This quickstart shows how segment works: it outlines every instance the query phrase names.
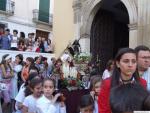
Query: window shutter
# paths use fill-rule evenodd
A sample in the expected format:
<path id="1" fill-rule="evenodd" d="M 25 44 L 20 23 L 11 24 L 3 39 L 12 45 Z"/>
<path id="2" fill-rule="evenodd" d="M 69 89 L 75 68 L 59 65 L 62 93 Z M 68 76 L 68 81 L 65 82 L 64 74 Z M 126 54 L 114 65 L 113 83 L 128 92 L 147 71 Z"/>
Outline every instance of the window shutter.
<path id="1" fill-rule="evenodd" d="M 50 4 L 50 0 L 40 0 L 39 9 L 39 21 L 40 21 L 44 22 L 49 23 L 49 12 Z"/>
<path id="2" fill-rule="evenodd" d="M 0 0 L 0 10 L 5 11 L 6 11 L 6 0 Z"/>

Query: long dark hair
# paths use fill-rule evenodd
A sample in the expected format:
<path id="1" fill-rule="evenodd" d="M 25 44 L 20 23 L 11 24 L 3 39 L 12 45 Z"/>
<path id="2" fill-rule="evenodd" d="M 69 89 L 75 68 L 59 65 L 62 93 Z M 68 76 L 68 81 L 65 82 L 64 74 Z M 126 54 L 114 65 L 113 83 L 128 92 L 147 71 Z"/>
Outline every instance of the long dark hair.
<path id="1" fill-rule="evenodd" d="M 122 56 L 127 53 L 132 53 L 136 55 L 135 51 L 133 49 L 129 48 L 123 48 L 119 50 L 115 58 L 115 65 L 112 76 L 111 84 L 111 88 L 118 85 L 119 84 L 119 80 L 121 75 L 120 73 L 120 69 L 116 66 L 116 62 L 119 62 Z M 133 76 L 136 82 L 139 83 L 139 79 L 140 79 L 137 69 L 133 74 Z"/>
<path id="2" fill-rule="evenodd" d="M 18 57 L 20 60 L 19 64 L 23 66 L 23 55 L 22 54 L 18 54 L 14 57 Z"/>
<path id="3" fill-rule="evenodd" d="M 125 84 L 119 85 L 115 87 L 114 86 L 111 90 L 110 97 L 110 104 L 112 112 L 113 113 L 122 113 L 126 112 L 141 111 L 145 109 L 145 110 L 149 110 L 150 109 L 149 107 L 150 105 L 148 105 L 150 102 L 146 101 L 145 100 L 145 99 L 148 100 L 147 98 L 149 94 L 147 90 L 143 88 L 140 84 L 136 84 L 128 83 L 130 84 Z M 145 101 L 145 106 L 144 104 Z"/>
<path id="4" fill-rule="evenodd" d="M 30 70 L 30 66 L 31 68 L 34 64 L 34 59 L 31 57 L 27 57 L 26 60 L 27 60 L 31 63 L 29 67 Z M 26 65 L 25 66 L 26 68 Z"/>
<path id="5" fill-rule="evenodd" d="M 25 92 L 25 97 L 29 96 L 29 95 L 33 94 L 33 91 L 32 91 L 35 87 L 36 86 L 41 83 L 42 85 L 42 79 L 40 78 L 33 78 L 30 82 L 26 88 L 24 92 Z"/>

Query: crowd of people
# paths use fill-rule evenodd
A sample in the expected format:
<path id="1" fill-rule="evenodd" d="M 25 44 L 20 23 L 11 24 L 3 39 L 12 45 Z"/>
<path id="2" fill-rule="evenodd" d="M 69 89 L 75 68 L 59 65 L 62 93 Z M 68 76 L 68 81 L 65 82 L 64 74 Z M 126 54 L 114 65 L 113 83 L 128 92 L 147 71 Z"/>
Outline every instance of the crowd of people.
<path id="1" fill-rule="evenodd" d="M 115 59 L 107 61 L 106 69 L 101 77 L 99 74 L 99 69 L 97 63 L 94 65 L 89 65 L 88 63 L 85 73 L 89 73 L 90 77 L 89 81 L 90 85 L 88 94 L 84 95 L 80 98 L 80 102 L 77 109 L 74 113 L 133 113 L 133 111 L 141 111 L 150 110 L 150 67 L 150 50 L 148 47 L 141 45 L 134 49 L 128 48 L 124 48 L 120 49 L 116 55 Z M 75 66 L 72 58 L 71 60 L 68 54 L 64 55 L 59 59 L 52 58 L 50 65 L 47 61 L 47 58 L 42 56 L 35 57 L 34 59 L 30 57 L 26 58 L 26 62 L 23 61 L 23 56 L 20 54 L 16 55 L 15 59 L 16 60 L 12 62 L 11 55 L 7 54 L 3 56 L 2 61 L 0 65 L 0 71 L 1 93 L 2 107 L 3 113 L 7 113 L 7 109 L 11 104 L 11 112 L 14 113 L 67 113 L 67 107 L 65 104 L 66 99 L 62 93 L 55 93 L 56 87 L 56 82 L 54 78 L 55 74 L 59 75 L 61 80 L 65 77 L 73 76 L 71 72 L 69 76 L 68 76 L 63 67 L 68 63 L 70 69 Z M 81 79 L 82 76 L 77 76 L 76 75 L 77 79 Z M 77 75 L 79 74 L 79 70 L 77 70 Z"/>
<path id="2" fill-rule="evenodd" d="M 98 103 L 99 113 L 133 113 L 133 111 L 149 111 L 150 109 L 150 97 L 149 93 L 150 89 L 149 87 L 150 79 L 149 80 L 150 76 L 149 70 L 150 64 L 150 50 L 148 47 L 141 45 L 143 46 L 139 46 L 134 49 L 128 48 L 124 48 L 119 50 L 114 60 L 114 68 L 111 77 L 104 79 L 101 85 L 101 88 L 98 100 Z"/>
<path id="3" fill-rule="evenodd" d="M 17 30 L 13 30 L 13 34 L 11 34 L 9 29 L 5 29 L 5 30 L 2 28 L 0 28 L 0 49 L 5 50 L 12 50 L 25 51 L 32 52 L 49 53 L 53 53 L 54 51 L 54 46 L 50 38 L 46 39 L 45 37 L 39 37 L 35 36 L 35 33 L 28 33 L 28 37 L 25 37 L 25 33 L 24 32 L 20 32 L 20 34 L 18 37 L 18 32 Z"/>

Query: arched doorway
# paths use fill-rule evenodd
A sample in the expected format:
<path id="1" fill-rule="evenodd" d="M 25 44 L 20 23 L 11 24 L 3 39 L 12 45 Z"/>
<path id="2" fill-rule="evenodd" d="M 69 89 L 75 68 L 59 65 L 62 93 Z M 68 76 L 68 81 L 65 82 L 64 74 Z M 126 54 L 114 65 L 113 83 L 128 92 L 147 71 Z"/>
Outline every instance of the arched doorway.
<path id="1" fill-rule="evenodd" d="M 107 0 L 104 0 L 100 2 L 101 6 L 94 18 L 92 23 L 90 37 L 90 50 L 92 54 L 93 58 L 92 59 L 94 62 L 98 60 L 100 60 L 100 66 L 101 74 L 105 68 L 106 64 L 108 60 L 114 58 L 115 55 L 119 48 L 126 47 L 130 46 L 129 45 L 129 31 L 128 27 L 129 21 L 129 17 L 128 12 L 124 4 L 120 1 L 115 0 L 117 1 L 115 3 L 111 3 Z"/>

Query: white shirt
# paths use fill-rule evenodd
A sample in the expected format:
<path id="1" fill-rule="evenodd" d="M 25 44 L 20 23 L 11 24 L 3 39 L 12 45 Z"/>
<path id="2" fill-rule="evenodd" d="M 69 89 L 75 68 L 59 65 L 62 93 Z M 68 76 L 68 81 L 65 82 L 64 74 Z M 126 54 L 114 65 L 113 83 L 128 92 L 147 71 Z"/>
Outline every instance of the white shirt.
<path id="1" fill-rule="evenodd" d="M 15 99 L 17 101 L 21 103 L 23 103 L 24 99 L 25 99 L 25 95 L 24 90 L 25 92 L 25 86 L 24 85 L 26 84 L 22 84 L 18 93 Z"/>
<path id="2" fill-rule="evenodd" d="M 24 85 L 26 84 L 22 84 L 18 93 L 15 99 L 16 100 L 15 107 L 17 111 L 16 113 L 21 113 L 21 112 L 18 108 L 18 101 L 19 103 L 23 103 L 23 102 L 25 98 L 25 92 L 24 94 L 25 89 L 25 86 Z"/>
<path id="3" fill-rule="evenodd" d="M 144 72 L 142 78 L 146 80 L 147 82 L 147 90 L 150 91 L 150 68 L 148 68 L 147 71 Z"/>
<path id="4" fill-rule="evenodd" d="M 105 70 L 103 73 L 102 79 L 104 80 L 105 79 L 111 76 L 110 72 L 106 69 Z"/>
<path id="5" fill-rule="evenodd" d="M 66 113 L 66 107 L 65 106 L 63 107 L 60 106 L 60 103 L 58 103 L 52 104 L 50 100 L 48 99 L 43 95 L 43 96 L 38 99 L 36 104 L 37 112 L 38 113 Z"/>
<path id="6" fill-rule="evenodd" d="M 98 113 L 98 103 L 96 99 L 94 102 L 94 112 L 92 113 Z"/>
<path id="7" fill-rule="evenodd" d="M 13 40 L 11 42 L 11 47 L 17 47 L 17 41 L 18 37 L 13 36 Z"/>
<path id="8" fill-rule="evenodd" d="M 30 95 L 26 97 L 23 103 L 23 105 L 27 107 L 28 108 L 28 112 L 35 113 L 36 113 L 36 109 L 34 108 L 36 108 L 36 104 L 37 98 L 36 98 L 32 95 Z"/>

